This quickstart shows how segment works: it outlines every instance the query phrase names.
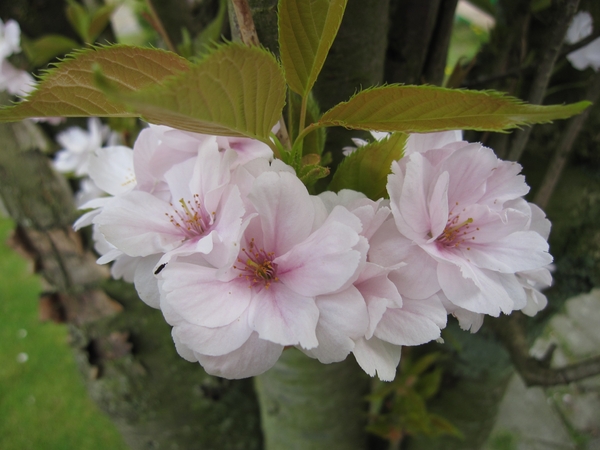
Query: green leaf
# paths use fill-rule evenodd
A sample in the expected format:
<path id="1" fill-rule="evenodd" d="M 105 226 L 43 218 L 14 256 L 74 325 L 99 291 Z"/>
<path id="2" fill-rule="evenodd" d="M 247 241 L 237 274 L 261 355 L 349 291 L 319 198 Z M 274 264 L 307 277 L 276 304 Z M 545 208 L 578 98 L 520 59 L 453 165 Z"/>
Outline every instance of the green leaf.
<path id="1" fill-rule="evenodd" d="M 194 46 L 192 41 L 191 36 L 187 28 L 182 28 L 182 38 L 181 42 L 177 46 L 177 53 L 183 57 L 189 59 L 194 56 Z"/>
<path id="2" fill-rule="evenodd" d="M 301 169 L 298 173 L 299 178 L 305 186 L 309 187 L 313 185 L 316 181 L 329 175 L 329 169 L 318 164 L 307 164 L 301 168 Z"/>
<path id="3" fill-rule="evenodd" d="M 88 32 L 91 19 L 88 13 L 82 5 L 73 0 L 67 0 L 68 5 L 66 8 L 66 14 L 67 18 L 74 29 L 84 42 L 91 43 Z"/>
<path id="4" fill-rule="evenodd" d="M 135 117 L 136 115 L 128 110 L 119 102 L 108 98 L 94 83 L 93 68 L 96 64 L 111 82 L 119 85 L 124 92 L 140 89 L 160 82 L 168 77 L 190 69 L 188 61 L 174 54 L 162 50 L 118 45 L 116 46 L 87 49 L 70 55 L 67 59 L 45 73 L 38 87 L 23 101 L 11 107 L 0 109 L 0 122 L 16 121 L 32 117 L 52 117 L 56 116 L 73 117 L 101 116 L 114 117 Z"/>
<path id="5" fill-rule="evenodd" d="M 438 393 L 440 387 L 442 376 L 442 370 L 438 368 L 430 372 L 420 376 L 416 382 L 415 389 L 426 401 Z"/>
<path id="6" fill-rule="evenodd" d="M 501 131 L 527 124 L 542 123 L 570 117 L 581 112 L 592 103 L 586 101 L 567 105 L 556 105 L 544 106 L 528 104 L 516 98 L 494 91 L 455 90 L 430 86 L 410 86 L 391 85 L 369 89 L 359 92 L 346 102 L 342 102 L 323 114 L 320 120 L 306 129 L 303 135 L 320 126 L 341 126 L 354 129 L 412 133 L 413 132 L 428 132 L 461 129 L 468 129 L 482 131 Z"/>
<path id="7" fill-rule="evenodd" d="M 406 371 L 410 375 L 420 375 L 432 366 L 436 362 L 440 359 L 441 355 L 439 352 L 426 353 L 423 357 L 422 357 L 415 361 L 413 360 L 410 364 Z"/>
<path id="8" fill-rule="evenodd" d="M 22 39 L 21 44 L 26 55 L 29 60 L 34 66 L 38 67 L 43 65 L 57 56 L 61 56 L 79 47 L 80 44 L 71 39 L 61 35 L 50 34 L 41 37 L 35 40 Z"/>
<path id="9" fill-rule="evenodd" d="M 90 42 L 94 42 L 99 35 L 106 27 L 111 18 L 111 16 L 115 8 L 119 6 L 118 4 L 105 4 L 99 8 L 93 13 L 91 17 L 90 22 L 88 29 L 88 34 Z"/>
<path id="10" fill-rule="evenodd" d="M 304 97 L 312 88 L 323 65 L 340 26 L 346 5 L 347 0 L 312 0 L 308 1 L 280 0 L 278 9 L 279 13 L 279 39 L 281 59 L 285 70 L 286 79 L 289 85 L 290 89 Z"/>
<path id="11" fill-rule="evenodd" d="M 202 60 L 187 71 L 169 79 L 159 85 L 155 85 L 139 91 L 122 92 L 117 86 L 106 86 L 105 89 L 149 122 L 166 125 L 189 131 L 211 134 L 231 136 L 246 136 L 261 140 L 271 145 L 269 138 L 271 130 L 280 118 L 285 101 L 285 82 L 282 70 L 274 56 L 264 49 L 257 47 L 248 47 L 238 43 L 230 43 L 216 48 Z"/>
<path id="12" fill-rule="evenodd" d="M 219 0 L 219 8 L 216 16 L 198 35 L 194 41 L 194 47 L 197 55 L 199 56 L 205 53 L 210 49 L 210 45 L 215 42 L 218 42 L 221 37 L 224 23 L 227 11 L 227 0 Z"/>
<path id="13" fill-rule="evenodd" d="M 446 419 L 436 414 L 430 414 L 429 419 L 432 427 L 437 435 L 448 435 L 453 436 L 460 439 L 465 439 L 464 435 L 459 429 Z"/>
<path id="14" fill-rule="evenodd" d="M 363 193 L 373 201 L 387 196 L 386 191 L 387 177 L 391 170 L 391 162 L 402 158 L 404 149 L 408 135 L 401 133 L 395 133 L 383 140 L 374 142 L 359 148 L 343 160 L 336 170 L 329 188 L 336 192 L 342 189 L 352 189 Z"/>

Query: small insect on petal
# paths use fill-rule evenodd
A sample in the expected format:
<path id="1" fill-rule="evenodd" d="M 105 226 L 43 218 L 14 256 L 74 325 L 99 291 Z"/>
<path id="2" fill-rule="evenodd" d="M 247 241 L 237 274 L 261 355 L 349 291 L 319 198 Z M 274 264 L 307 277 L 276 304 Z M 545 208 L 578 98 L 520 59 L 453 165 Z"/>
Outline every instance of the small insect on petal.
<path id="1" fill-rule="evenodd" d="M 164 263 L 162 264 L 154 271 L 154 275 L 158 275 L 165 267 L 167 264 L 168 263 Z"/>

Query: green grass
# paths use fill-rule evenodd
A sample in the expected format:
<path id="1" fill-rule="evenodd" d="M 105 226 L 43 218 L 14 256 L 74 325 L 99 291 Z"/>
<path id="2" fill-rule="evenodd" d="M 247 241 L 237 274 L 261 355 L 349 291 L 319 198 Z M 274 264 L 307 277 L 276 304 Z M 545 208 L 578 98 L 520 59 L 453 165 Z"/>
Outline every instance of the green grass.
<path id="1" fill-rule="evenodd" d="M 52 323 L 40 323 L 38 316 L 38 298 L 41 288 L 40 280 L 28 272 L 26 262 L 6 246 L 5 242 L 13 223 L 0 215 L 0 450 L 64 450 L 127 449 L 122 439 L 110 421 L 87 396 L 83 381 L 76 367 L 71 350 L 67 344 L 68 334 L 66 326 Z"/>

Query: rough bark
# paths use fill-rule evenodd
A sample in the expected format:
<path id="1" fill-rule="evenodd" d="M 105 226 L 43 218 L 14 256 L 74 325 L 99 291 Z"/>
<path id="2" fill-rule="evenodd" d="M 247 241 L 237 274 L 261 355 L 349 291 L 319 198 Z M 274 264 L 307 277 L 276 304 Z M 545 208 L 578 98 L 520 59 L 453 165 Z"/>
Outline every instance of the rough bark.
<path id="1" fill-rule="evenodd" d="M 321 73 L 314 88 L 314 94 L 323 112 L 340 102 L 348 100 L 358 90 L 382 83 L 384 79 L 384 69 L 389 17 L 389 0 L 349 0 L 341 26 Z M 326 149 L 332 152 L 334 168 L 342 158 L 342 147 L 352 145 L 351 138 L 360 136 L 359 132 L 336 127 L 328 129 Z"/>
<path id="2" fill-rule="evenodd" d="M 416 0 L 393 0 L 390 21 L 389 40 L 385 70 L 386 81 L 392 83 L 418 84 L 422 82 L 421 78 L 434 32 L 440 6 L 441 0 L 434 0 L 427 2 Z M 416 41 L 420 45 L 415 45 Z"/>
<path id="3" fill-rule="evenodd" d="M 70 190 L 65 180 L 50 169 L 48 157 L 39 151 L 40 140 L 30 138 L 38 134 L 31 124 L 2 124 L 0 128 L 0 180 L 0 197 L 20 229 L 15 241 L 34 259 L 36 268 L 50 285 L 44 297 L 59 313 L 56 317 L 69 322 L 76 357 L 92 396 L 115 422 L 132 449 L 164 448 L 173 449 L 261 449 L 261 439 L 256 402 L 250 381 L 230 382 L 206 375 L 200 366 L 188 363 L 176 354 L 169 329 L 159 312 L 148 307 L 139 300 L 132 286 L 119 282 L 107 282 L 107 270 L 95 264 L 95 256 L 86 250 L 79 235 L 72 231 L 71 225 L 75 215 Z"/>
<path id="4" fill-rule="evenodd" d="M 452 29 L 454 21 L 454 16 L 458 0 L 442 0 L 438 14 L 434 33 L 430 44 L 427 58 L 423 73 L 423 78 L 425 83 L 437 85 L 442 85 L 444 80 L 447 58 L 451 37 Z"/>
<path id="5" fill-rule="evenodd" d="M 277 55 L 279 54 L 277 27 L 277 0 L 252 0 L 248 1 L 260 43 Z M 230 0 L 229 5 L 229 17 L 233 40 L 241 40 L 240 32 Z"/>

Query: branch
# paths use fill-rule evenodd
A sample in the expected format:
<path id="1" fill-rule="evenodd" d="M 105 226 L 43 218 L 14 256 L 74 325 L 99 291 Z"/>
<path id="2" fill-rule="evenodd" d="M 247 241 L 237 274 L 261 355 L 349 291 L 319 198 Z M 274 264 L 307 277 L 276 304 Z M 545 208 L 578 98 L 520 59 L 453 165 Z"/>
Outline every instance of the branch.
<path id="1" fill-rule="evenodd" d="M 590 113 L 591 108 L 588 108 L 581 114 L 570 119 L 555 152 L 542 182 L 535 196 L 534 201 L 540 208 L 545 209 L 548 203 L 565 166 L 568 158 L 574 146 L 574 144 L 582 128 Z M 598 72 L 592 78 L 585 95 L 585 99 L 595 103 L 600 97 L 600 72 Z"/>
<path id="2" fill-rule="evenodd" d="M 260 46 L 260 44 L 250 8 L 247 0 L 231 0 L 241 37 L 243 43 L 249 46 Z"/>
<path id="3" fill-rule="evenodd" d="M 528 98 L 529 102 L 535 104 L 541 104 L 543 100 L 554 67 L 560 53 L 566 32 L 579 4 L 579 0 L 566 0 L 562 2 L 562 8 L 557 9 L 555 23 L 550 27 L 549 38 L 535 76 L 532 85 Z M 531 134 L 532 126 L 524 130 L 516 132 L 508 158 L 509 160 L 516 161 L 520 159 Z"/>
<path id="4" fill-rule="evenodd" d="M 393 0 L 390 6 L 390 23 L 394 24 L 389 30 L 387 53 L 385 63 L 385 81 L 389 83 L 397 83 L 416 84 L 421 82 L 421 76 L 426 63 L 427 53 L 433 37 L 440 7 L 440 0 L 432 0 L 425 2 L 418 0 Z"/>
<path id="5" fill-rule="evenodd" d="M 541 360 L 529 356 L 529 344 L 527 340 L 524 321 L 525 317 L 522 313 L 513 313 L 512 315 L 489 321 L 496 335 L 510 354 L 511 360 L 527 386 L 542 386 L 547 387 L 567 384 L 600 374 L 600 356 L 592 358 L 559 368 L 550 368 L 548 355 Z"/>
<path id="6" fill-rule="evenodd" d="M 177 54 L 177 49 L 176 49 L 165 28 L 151 0 L 145 0 L 149 11 L 149 16 L 147 19 L 163 39 L 168 49 L 173 52 Z"/>
<path id="7" fill-rule="evenodd" d="M 562 50 L 559 57 L 564 57 L 568 54 L 577 50 L 589 44 L 600 36 L 600 29 L 598 29 L 589 36 L 573 44 L 569 45 L 565 45 Z"/>
<path id="8" fill-rule="evenodd" d="M 448 51 L 453 27 L 455 12 L 458 0 L 445 0 L 441 2 L 438 14 L 437 22 L 429 49 L 422 76 L 425 82 L 441 86 L 444 80 Z"/>

